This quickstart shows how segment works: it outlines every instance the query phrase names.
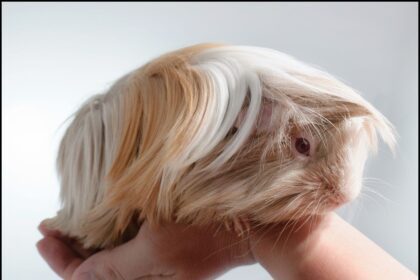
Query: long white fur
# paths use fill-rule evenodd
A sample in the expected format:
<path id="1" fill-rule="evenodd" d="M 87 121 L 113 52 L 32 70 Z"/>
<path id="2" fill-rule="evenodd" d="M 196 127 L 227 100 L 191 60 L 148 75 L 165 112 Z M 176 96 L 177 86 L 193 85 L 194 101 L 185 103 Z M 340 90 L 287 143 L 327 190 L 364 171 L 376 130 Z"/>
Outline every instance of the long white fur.
<path id="1" fill-rule="evenodd" d="M 336 95 L 352 102 L 363 105 L 370 110 L 377 120 L 380 134 L 387 144 L 393 149 L 395 143 L 394 132 L 389 121 L 371 105 L 358 95 L 356 91 L 343 84 L 338 88 L 320 88 L 301 80 L 294 75 L 294 73 L 304 74 L 310 76 L 316 76 L 334 79 L 330 74 L 309 66 L 297 60 L 290 56 L 274 50 L 259 47 L 239 46 L 228 46 L 206 50 L 193 57 L 192 65 L 205 72 L 212 86 L 214 103 L 209 101 L 207 117 L 202 121 L 202 125 L 196 136 L 191 142 L 188 149 L 179 163 L 185 161 L 185 166 L 203 157 L 213 149 L 223 138 L 236 120 L 240 111 L 248 88 L 251 94 L 251 102 L 242 127 L 240 127 L 237 135 L 224 151 L 208 168 L 211 169 L 219 167 L 229 159 L 241 146 L 249 135 L 260 111 L 262 94 L 260 76 L 275 77 L 275 83 L 280 82 L 285 89 L 297 87 L 307 91 L 311 91 L 315 94 L 324 93 L 331 95 Z M 189 160 L 184 159 L 189 156 Z"/>

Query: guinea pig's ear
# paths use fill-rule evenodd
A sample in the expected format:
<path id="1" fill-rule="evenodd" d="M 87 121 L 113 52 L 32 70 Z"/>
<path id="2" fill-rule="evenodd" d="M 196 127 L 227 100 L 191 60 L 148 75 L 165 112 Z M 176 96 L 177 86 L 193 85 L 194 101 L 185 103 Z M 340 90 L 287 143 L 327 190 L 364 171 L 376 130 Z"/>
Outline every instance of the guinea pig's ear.
<path id="1" fill-rule="evenodd" d="M 354 117 L 359 117 L 372 115 L 368 108 L 360 104 L 339 98 L 333 98 L 330 102 L 326 103 L 322 108 L 322 115 L 331 122 L 334 123 L 340 122 L 346 119 Z"/>
<path id="2" fill-rule="evenodd" d="M 376 130 L 379 134 L 395 155 L 396 135 L 395 129 L 393 126 L 386 118 L 369 103 L 361 98 L 350 100 L 335 96 L 330 96 L 324 99 L 323 105 L 317 107 L 319 115 L 328 120 L 328 122 L 337 123 L 351 118 L 360 117 L 364 117 L 366 131 L 368 132 L 373 150 L 374 152 L 376 149 Z"/>
<path id="3" fill-rule="evenodd" d="M 268 132 L 272 130 L 273 124 L 273 117 L 275 108 L 273 103 L 263 98 L 263 103 L 262 101 L 260 111 L 255 126 L 255 130 L 257 133 Z M 244 107 L 239 113 L 234 125 L 234 128 L 238 129 L 243 123 L 248 108 Z"/>

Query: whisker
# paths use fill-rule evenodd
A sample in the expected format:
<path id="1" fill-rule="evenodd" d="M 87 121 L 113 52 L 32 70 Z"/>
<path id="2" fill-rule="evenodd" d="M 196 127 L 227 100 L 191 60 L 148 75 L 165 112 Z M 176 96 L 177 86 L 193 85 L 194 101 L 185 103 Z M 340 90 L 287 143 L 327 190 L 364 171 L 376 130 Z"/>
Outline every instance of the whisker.
<path id="1" fill-rule="evenodd" d="M 372 188 L 366 185 L 364 185 L 364 187 L 362 191 L 371 193 L 377 196 L 387 202 L 389 202 L 395 205 L 398 205 L 398 203 L 388 198 L 384 195 L 376 191 Z"/>
<path id="2" fill-rule="evenodd" d="M 360 195 L 361 198 L 363 198 L 367 199 L 372 202 L 378 206 L 382 208 L 386 208 L 385 205 L 382 204 L 377 200 L 366 192 L 361 192 Z"/>
<path id="3" fill-rule="evenodd" d="M 284 242 L 282 248 L 282 252 L 283 250 L 285 245 L 289 239 L 290 236 L 292 232 L 296 232 L 294 230 L 296 226 L 301 219 L 301 218 L 305 216 L 307 212 L 306 212 L 308 208 L 310 208 L 313 204 L 314 203 L 312 200 L 312 202 L 308 204 L 306 208 L 300 212 L 299 216 L 297 217 L 295 221 L 292 225 L 291 230 L 290 228 L 289 233 L 286 237 L 286 240 Z M 306 218 L 303 223 L 303 226 L 308 220 L 308 218 Z"/>
<path id="4" fill-rule="evenodd" d="M 370 183 L 379 183 L 374 187 L 387 187 L 391 188 L 395 187 L 391 184 L 379 178 L 369 177 L 363 177 L 362 179 L 364 184 L 365 182 Z"/>

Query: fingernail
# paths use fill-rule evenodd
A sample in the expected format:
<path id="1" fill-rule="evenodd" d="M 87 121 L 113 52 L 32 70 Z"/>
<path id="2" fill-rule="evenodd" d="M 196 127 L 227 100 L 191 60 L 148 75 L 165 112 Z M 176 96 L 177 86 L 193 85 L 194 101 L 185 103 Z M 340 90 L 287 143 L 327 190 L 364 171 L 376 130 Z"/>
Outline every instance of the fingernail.
<path id="1" fill-rule="evenodd" d="M 38 241 L 37 240 L 36 246 L 39 251 L 39 248 L 40 244 L 43 239 L 42 239 Z"/>

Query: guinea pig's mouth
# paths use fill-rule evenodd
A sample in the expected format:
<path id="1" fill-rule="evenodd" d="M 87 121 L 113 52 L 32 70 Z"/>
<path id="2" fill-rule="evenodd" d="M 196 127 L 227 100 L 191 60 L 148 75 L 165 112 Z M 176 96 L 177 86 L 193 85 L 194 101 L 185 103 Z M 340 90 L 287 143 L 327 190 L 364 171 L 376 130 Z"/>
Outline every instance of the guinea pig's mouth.
<path id="1" fill-rule="evenodd" d="M 324 188 L 327 193 L 327 194 L 324 199 L 324 211 L 331 211 L 335 210 L 340 207 L 349 202 L 352 201 L 352 197 L 348 195 L 339 188 L 335 186 L 327 185 Z"/>
<path id="2" fill-rule="evenodd" d="M 351 201 L 352 201 L 352 197 L 349 196 L 337 189 L 334 189 L 328 196 L 325 201 L 325 210 L 327 211 L 331 211 L 335 210 L 339 208 L 345 204 Z"/>

